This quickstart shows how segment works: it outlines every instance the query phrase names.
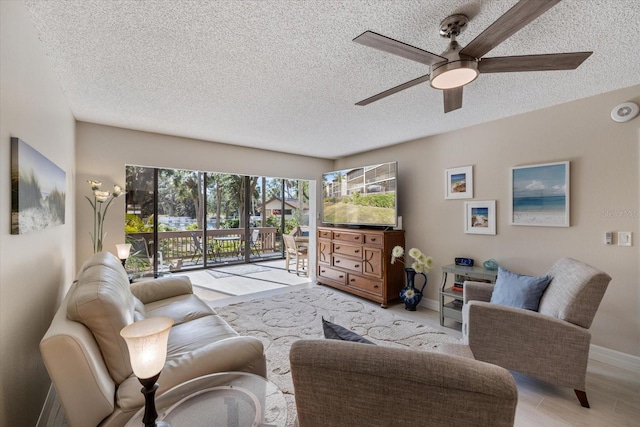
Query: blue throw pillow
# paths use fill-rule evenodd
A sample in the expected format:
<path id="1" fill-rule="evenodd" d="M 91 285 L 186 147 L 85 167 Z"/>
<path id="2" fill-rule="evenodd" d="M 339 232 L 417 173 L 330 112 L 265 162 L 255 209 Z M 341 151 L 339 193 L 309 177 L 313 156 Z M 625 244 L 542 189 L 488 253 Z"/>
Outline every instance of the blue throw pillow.
<path id="1" fill-rule="evenodd" d="M 499 267 L 496 283 L 490 301 L 497 304 L 536 311 L 538 310 L 539 302 L 543 293 L 550 282 L 551 276 L 544 276 L 536 277 L 517 274 Z"/>

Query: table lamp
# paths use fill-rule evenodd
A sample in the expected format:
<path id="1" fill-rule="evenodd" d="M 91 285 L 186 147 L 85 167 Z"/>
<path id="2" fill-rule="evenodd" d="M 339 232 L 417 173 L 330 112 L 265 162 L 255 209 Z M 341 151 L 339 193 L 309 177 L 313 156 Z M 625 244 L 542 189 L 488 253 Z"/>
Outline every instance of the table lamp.
<path id="1" fill-rule="evenodd" d="M 126 244 L 116 244 L 116 246 L 118 257 L 121 261 L 124 268 L 125 266 L 127 258 L 128 259 L 132 245 L 128 243 L 124 243 Z"/>
<path id="2" fill-rule="evenodd" d="M 124 338 L 128 348 L 133 373 L 137 376 L 143 387 L 141 391 L 145 396 L 145 410 L 143 420 L 145 427 L 168 427 L 169 423 L 156 421 L 158 415 L 155 406 L 155 393 L 158 387 L 157 381 L 166 360 L 168 338 L 171 327 L 175 321 L 166 317 L 151 317 L 146 319 L 132 323 L 121 330 L 120 335 Z"/>

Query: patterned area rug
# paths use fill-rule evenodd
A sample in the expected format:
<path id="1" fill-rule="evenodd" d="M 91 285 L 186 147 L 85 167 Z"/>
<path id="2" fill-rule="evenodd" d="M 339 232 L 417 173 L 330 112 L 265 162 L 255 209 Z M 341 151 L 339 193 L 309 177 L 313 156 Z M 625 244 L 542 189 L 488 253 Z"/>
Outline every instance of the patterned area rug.
<path id="1" fill-rule="evenodd" d="M 294 426 L 295 412 L 294 392 L 290 373 L 289 358 L 289 350 L 292 343 L 300 339 L 323 339 L 322 317 L 352 330 L 378 345 L 406 348 L 412 348 L 427 351 L 437 351 L 440 343 L 456 343 L 458 339 L 413 321 L 402 318 L 384 310 L 378 304 L 324 287 L 316 286 L 312 288 L 282 294 L 277 296 L 235 304 L 214 309 L 240 334 L 258 337 L 263 342 L 267 359 L 268 378 L 279 387 L 285 395 L 288 405 L 288 426 Z"/>

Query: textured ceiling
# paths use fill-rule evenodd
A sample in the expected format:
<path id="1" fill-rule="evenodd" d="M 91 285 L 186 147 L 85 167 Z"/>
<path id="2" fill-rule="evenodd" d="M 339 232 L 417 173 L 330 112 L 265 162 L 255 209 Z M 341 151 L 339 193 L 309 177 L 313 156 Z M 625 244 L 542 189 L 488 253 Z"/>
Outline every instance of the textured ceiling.
<path id="1" fill-rule="evenodd" d="M 457 39 L 463 46 L 509 9 L 517 0 L 427 0 L 185 1 L 25 1 L 38 35 L 77 120 L 324 158 L 336 158 L 534 110 L 640 83 L 640 0 L 564 0 L 486 55 L 499 56 L 584 51 L 595 52 L 575 71 L 484 74 L 465 88 L 463 108 L 444 115 L 442 94 L 425 83 L 361 108 L 354 103 L 429 72 L 426 66 L 354 43 L 352 39 L 368 29 L 435 53 L 444 51 L 448 43 L 438 35 L 439 21 L 453 13 L 466 13 L 471 19 L 468 29 Z"/>

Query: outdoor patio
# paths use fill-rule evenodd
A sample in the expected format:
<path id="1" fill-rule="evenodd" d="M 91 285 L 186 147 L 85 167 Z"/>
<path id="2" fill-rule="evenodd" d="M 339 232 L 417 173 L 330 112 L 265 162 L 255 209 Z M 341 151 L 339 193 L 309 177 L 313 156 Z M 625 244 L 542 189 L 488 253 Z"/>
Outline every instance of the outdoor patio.
<path id="1" fill-rule="evenodd" d="M 206 301 L 220 303 L 223 299 L 225 305 L 233 302 L 228 298 L 234 298 L 238 300 L 245 300 L 253 294 L 261 293 L 274 290 L 280 290 L 311 283 L 310 277 L 302 275 L 296 275 L 295 271 L 287 272 L 285 268 L 285 263 L 283 259 L 275 260 L 250 264 L 241 264 L 194 271 L 183 271 L 174 274 L 188 276 L 193 284 L 194 293 Z"/>

